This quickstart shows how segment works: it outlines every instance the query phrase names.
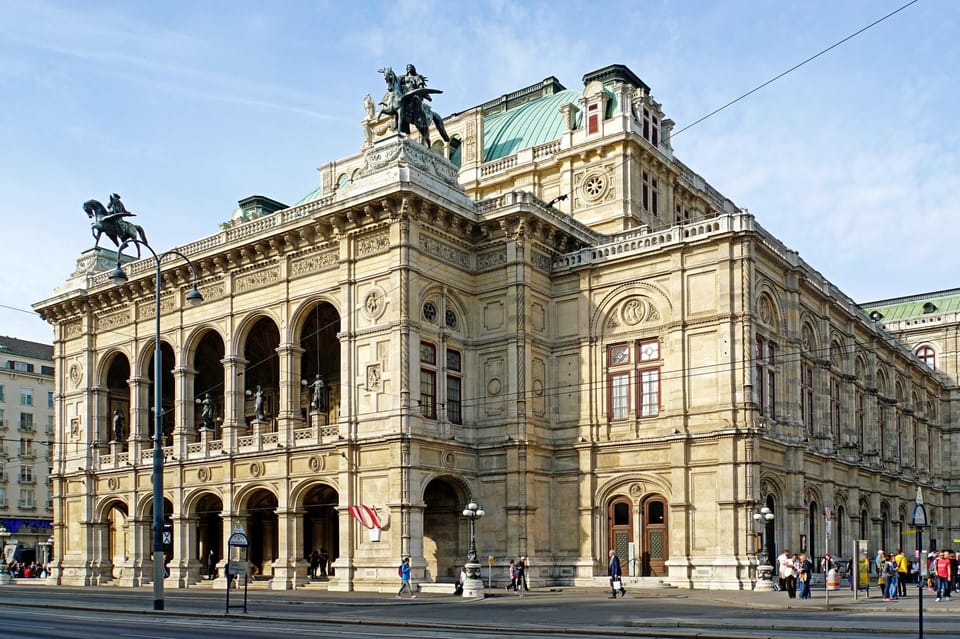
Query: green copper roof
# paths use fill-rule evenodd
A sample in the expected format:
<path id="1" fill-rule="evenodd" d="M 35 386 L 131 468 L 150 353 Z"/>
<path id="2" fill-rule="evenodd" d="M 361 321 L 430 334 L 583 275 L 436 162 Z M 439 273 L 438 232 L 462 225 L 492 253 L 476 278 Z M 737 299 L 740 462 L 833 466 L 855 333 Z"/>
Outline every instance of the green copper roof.
<path id="1" fill-rule="evenodd" d="M 875 311 L 879 312 L 885 322 L 909 319 L 919 317 L 960 311 L 960 289 L 949 290 L 890 299 L 867 303 L 861 306 L 867 315 Z"/>
<path id="2" fill-rule="evenodd" d="M 299 205 L 318 199 L 322 194 L 322 186 L 319 186 L 299 200 L 295 205 Z"/>
<path id="3" fill-rule="evenodd" d="M 583 92 L 576 90 L 563 90 L 500 113 L 487 116 L 484 120 L 484 154 L 483 161 L 487 162 L 511 155 L 520 150 L 558 139 L 563 131 L 563 124 L 559 109 L 562 104 L 575 104 Z"/>

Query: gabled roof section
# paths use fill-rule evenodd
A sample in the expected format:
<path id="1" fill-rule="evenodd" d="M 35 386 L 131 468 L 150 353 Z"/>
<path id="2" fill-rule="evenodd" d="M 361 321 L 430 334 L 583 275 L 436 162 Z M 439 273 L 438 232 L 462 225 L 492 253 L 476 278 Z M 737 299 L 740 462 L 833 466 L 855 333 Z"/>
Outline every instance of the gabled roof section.
<path id="1" fill-rule="evenodd" d="M 932 315 L 960 312 L 960 289 L 952 289 L 943 291 L 921 294 L 866 303 L 859 305 L 868 316 L 874 312 L 878 312 L 883 317 L 877 318 L 887 322 L 896 321 Z"/>
<path id="2" fill-rule="evenodd" d="M 34 359 L 46 360 L 53 361 L 53 346 L 46 344 L 29 341 L 6 336 L 0 336 L 0 353 L 7 355 L 17 355 Z"/>
<path id="3" fill-rule="evenodd" d="M 511 155 L 520 150 L 555 140 L 560 138 L 563 128 L 560 107 L 564 104 L 576 104 L 581 95 L 581 90 L 564 90 L 553 94 L 539 98 L 503 112 L 484 117 L 484 148 L 483 161 L 487 162 Z"/>

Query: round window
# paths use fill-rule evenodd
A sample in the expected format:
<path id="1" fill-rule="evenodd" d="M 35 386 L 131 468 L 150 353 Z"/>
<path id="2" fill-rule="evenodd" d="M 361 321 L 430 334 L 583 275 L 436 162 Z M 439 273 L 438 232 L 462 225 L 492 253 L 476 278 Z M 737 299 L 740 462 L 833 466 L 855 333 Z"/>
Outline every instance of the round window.
<path id="1" fill-rule="evenodd" d="M 426 302 L 423 307 L 423 316 L 425 320 L 432 323 L 436 322 L 438 313 L 436 306 L 431 302 Z"/>

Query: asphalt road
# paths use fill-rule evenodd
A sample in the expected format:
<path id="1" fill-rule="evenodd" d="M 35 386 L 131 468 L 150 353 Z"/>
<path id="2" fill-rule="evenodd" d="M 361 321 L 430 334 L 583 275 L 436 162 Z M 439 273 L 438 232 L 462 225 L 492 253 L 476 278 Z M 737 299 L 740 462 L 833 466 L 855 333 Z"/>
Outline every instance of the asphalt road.
<path id="1" fill-rule="evenodd" d="M 918 637 L 917 598 L 895 602 L 855 599 L 848 593 L 831 594 L 832 608 L 827 610 L 822 595 L 810 601 L 788 600 L 783 593 L 665 590 L 631 590 L 626 599 L 610 600 L 598 589 L 567 589 L 560 591 L 534 591 L 522 599 L 499 591 L 484 600 L 466 600 L 448 595 L 421 594 L 417 599 L 396 600 L 392 594 L 249 590 L 248 613 L 237 610 L 225 615 L 225 592 L 206 589 L 166 590 L 164 612 L 154 613 L 152 589 L 90 588 L 86 589 L 20 584 L 0 588 L 0 638 L 91 638 L 142 639 L 180 637 L 191 639 L 232 636 L 284 636 L 364 638 L 407 637 L 430 639 L 453 636 L 478 638 L 512 636 L 527 638 L 621 636 L 672 638 L 707 637 L 718 639 L 797 639 L 838 636 L 848 639 Z M 925 636 L 960 638 L 960 601 L 937 604 L 928 596 L 924 616 Z M 231 604 L 241 603 L 241 593 L 232 591 Z"/>

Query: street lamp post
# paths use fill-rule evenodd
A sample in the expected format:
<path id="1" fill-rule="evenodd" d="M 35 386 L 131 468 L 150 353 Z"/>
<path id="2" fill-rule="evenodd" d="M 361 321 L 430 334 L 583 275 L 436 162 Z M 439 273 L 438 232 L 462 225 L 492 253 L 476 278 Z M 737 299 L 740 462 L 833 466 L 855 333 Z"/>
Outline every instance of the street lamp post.
<path id="1" fill-rule="evenodd" d="M 485 512 L 476 501 L 471 500 L 462 512 L 463 516 L 469 520 L 470 526 L 470 544 L 465 565 L 466 579 L 463 585 L 463 597 L 474 598 L 483 598 L 485 593 L 481 573 L 481 567 L 479 562 L 476 544 L 476 521 L 484 516 Z"/>
<path id="2" fill-rule="evenodd" d="M 755 590 L 760 591 L 774 591 L 772 577 L 774 569 L 769 554 L 768 536 L 767 531 L 775 516 L 771 509 L 764 505 L 760 510 L 752 515 L 756 526 L 761 535 L 761 549 L 758 555 L 757 578 L 755 586 Z"/>
<path id="3" fill-rule="evenodd" d="M 0 585 L 9 585 L 12 581 L 9 572 L 9 568 L 6 559 L 5 549 L 7 540 L 11 534 L 8 528 L 4 525 L 0 523 L 0 556 L 0 581 Z"/>
<path id="4" fill-rule="evenodd" d="M 928 526 L 927 517 L 920 487 L 918 486 L 916 494 L 915 507 L 912 518 L 912 524 L 916 531 L 917 545 L 917 556 L 919 568 L 918 583 L 918 622 L 919 628 L 918 639 L 923 639 L 923 593 L 926 579 L 925 578 L 926 559 L 923 555 L 923 547 L 922 540 L 923 528 Z"/>
<path id="5" fill-rule="evenodd" d="M 186 261 L 192 271 L 193 285 L 185 297 L 186 301 L 191 304 L 197 304 L 204 299 L 195 285 L 198 279 L 196 269 L 191 261 L 179 251 L 171 250 L 158 254 L 146 242 L 131 237 L 120 244 L 117 250 L 117 264 L 114 270 L 110 273 L 109 278 L 114 284 L 120 285 L 128 280 L 120 265 L 120 257 L 126 247 L 131 244 L 148 249 L 153 256 L 156 264 L 155 313 L 154 394 L 154 440 L 153 463 L 153 576 L 154 610 L 164 610 L 164 583 L 165 573 L 163 543 L 163 495 L 162 400 L 161 332 L 160 327 L 161 305 L 161 262 L 168 256 L 177 256 Z"/>

